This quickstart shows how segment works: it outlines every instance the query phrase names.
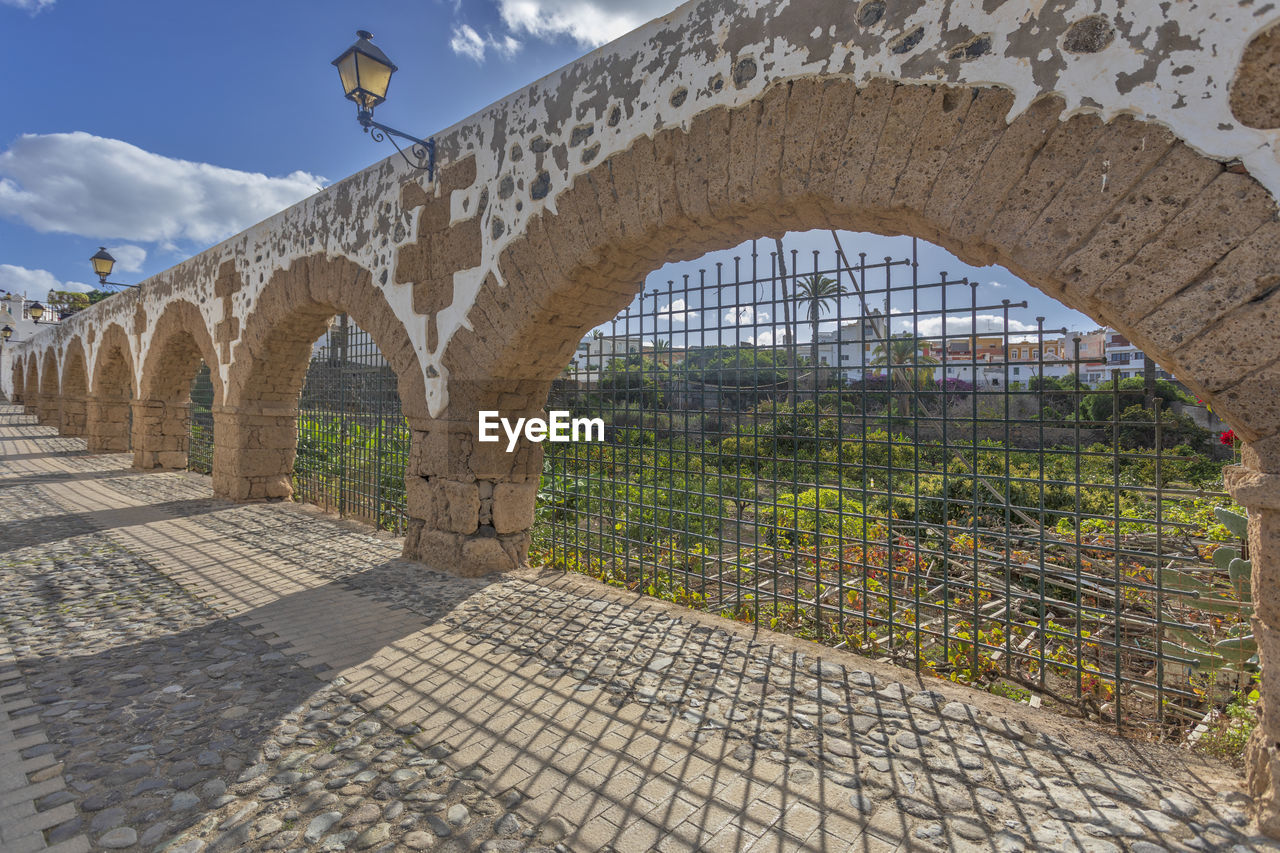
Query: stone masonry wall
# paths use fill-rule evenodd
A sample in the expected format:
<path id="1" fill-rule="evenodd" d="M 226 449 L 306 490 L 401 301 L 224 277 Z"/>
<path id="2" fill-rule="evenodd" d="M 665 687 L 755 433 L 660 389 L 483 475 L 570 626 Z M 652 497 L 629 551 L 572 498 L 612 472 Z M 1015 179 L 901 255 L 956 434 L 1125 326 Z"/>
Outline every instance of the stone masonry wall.
<path id="1" fill-rule="evenodd" d="M 629 303 L 649 270 L 751 237 L 819 227 L 915 235 L 940 244 L 973 265 L 998 263 L 1058 299 L 1121 331 L 1206 399 L 1246 442 L 1244 464 L 1229 484 L 1250 513 L 1258 633 L 1268 688 L 1250 767 L 1268 831 L 1280 833 L 1278 690 L 1271 672 L 1280 660 L 1280 540 L 1274 535 L 1280 506 L 1280 220 L 1278 9 L 1214 2 L 1211 15 L 1198 5 L 1076 0 L 1058 4 L 981 3 L 976 0 L 795 0 L 786 4 L 695 0 L 436 135 L 440 173 L 431 184 L 392 157 L 17 346 L 26 371 L 22 397 L 43 421 L 86 432 L 92 450 L 133 450 L 141 467 L 179 467 L 186 459 L 186 391 L 200 359 L 210 365 L 215 389 L 214 489 L 232 500 L 277 499 L 290 496 L 298 398 L 312 344 L 335 313 L 345 312 L 372 335 L 396 375 L 413 439 L 407 481 L 410 521 L 404 554 L 465 575 L 506 569 L 526 559 L 542 454 L 536 445 L 511 453 L 474 439 L 479 408 L 534 415 L 583 333 Z"/>

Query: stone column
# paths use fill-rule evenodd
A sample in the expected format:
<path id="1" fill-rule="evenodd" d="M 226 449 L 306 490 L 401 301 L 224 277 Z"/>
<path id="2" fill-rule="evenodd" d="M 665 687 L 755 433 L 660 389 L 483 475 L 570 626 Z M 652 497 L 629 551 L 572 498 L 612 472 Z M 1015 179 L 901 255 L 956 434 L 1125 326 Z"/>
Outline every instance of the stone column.
<path id="1" fill-rule="evenodd" d="M 478 442 L 478 412 L 482 409 L 498 410 L 503 417 L 547 417 L 541 406 L 546 397 L 546 383 L 533 383 L 526 393 L 478 394 L 493 403 L 475 404 L 476 395 L 458 394 L 446 418 L 411 420 L 412 441 L 406 476 L 408 525 L 404 557 L 425 563 L 428 567 L 465 576 L 479 576 L 515 568 L 527 562 L 543 456 L 542 445 L 521 440 L 510 453 L 505 435 L 497 442 Z"/>
<path id="2" fill-rule="evenodd" d="M 62 435 L 73 436 L 84 436 L 86 431 L 86 413 L 87 398 L 82 395 L 63 396 L 60 417 L 59 431 Z"/>
<path id="3" fill-rule="evenodd" d="M 161 400 L 152 399 L 135 401 L 133 405 L 133 433 L 134 467 L 144 470 L 157 469 L 181 470 L 186 468 L 189 439 L 189 402 L 166 402 Z"/>
<path id="4" fill-rule="evenodd" d="M 297 442 L 297 408 L 263 404 L 246 407 L 215 406 L 212 413 L 215 433 L 212 477 L 214 492 L 220 497 L 238 501 L 286 499 L 292 496 L 292 474 Z"/>
<path id="5" fill-rule="evenodd" d="M 1225 486 L 1236 501 L 1248 510 L 1248 554 L 1252 561 L 1253 630 L 1258 645 L 1262 671 L 1259 721 L 1246 750 L 1248 784 L 1254 800 L 1255 813 L 1262 831 L 1273 837 L 1280 837 L 1280 720 L 1280 473 L 1268 473 L 1251 467 L 1236 466 L 1225 469 Z"/>
<path id="6" fill-rule="evenodd" d="M 86 421 L 85 432 L 88 450 L 95 453 L 106 453 L 127 452 L 130 447 L 130 401 L 126 399 L 106 398 L 91 396 L 86 403 Z"/>
<path id="7" fill-rule="evenodd" d="M 60 410 L 59 399 L 57 395 L 42 394 L 37 398 L 36 414 L 39 423 L 57 428 L 60 424 Z"/>

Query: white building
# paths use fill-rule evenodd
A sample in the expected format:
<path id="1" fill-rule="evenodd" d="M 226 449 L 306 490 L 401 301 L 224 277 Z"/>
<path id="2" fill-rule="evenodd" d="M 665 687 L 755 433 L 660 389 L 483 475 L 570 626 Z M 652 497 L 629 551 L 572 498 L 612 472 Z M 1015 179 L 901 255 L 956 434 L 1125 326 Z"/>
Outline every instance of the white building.
<path id="1" fill-rule="evenodd" d="M 570 366 L 573 378 L 583 381 L 598 381 L 612 359 L 653 349 L 653 342 L 642 338 L 639 334 L 617 335 L 590 336 L 581 340 Z"/>
<path id="2" fill-rule="evenodd" d="M 873 310 L 871 316 L 852 322 L 841 324 L 835 329 L 818 335 L 818 362 L 823 367 L 838 366 L 845 381 L 861 379 L 864 370 L 878 357 L 884 333 L 884 327 L 879 310 Z"/>
<path id="3" fill-rule="evenodd" d="M 53 312 L 46 311 L 42 318 L 43 322 L 39 325 L 28 315 L 27 310 L 29 303 L 21 294 L 0 293 L 0 328 L 7 326 L 14 330 L 7 344 L 0 340 L 0 390 L 6 398 L 12 395 L 12 345 L 27 340 L 40 328 L 54 319 Z"/>
<path id="4" fill-rule="evenodd" d="M 1105 364 L 1100 381 L 1110 380 L 1117 371 L 1120 378 L 1124 379 L 1143 376 L 1147 360 L 1146 354 L 1123 335 L 1111 329 L 1105 329 Z M 1161 379 L 1172 379 L 1172 375 L 1156 366 L 1155 377 Z"/>

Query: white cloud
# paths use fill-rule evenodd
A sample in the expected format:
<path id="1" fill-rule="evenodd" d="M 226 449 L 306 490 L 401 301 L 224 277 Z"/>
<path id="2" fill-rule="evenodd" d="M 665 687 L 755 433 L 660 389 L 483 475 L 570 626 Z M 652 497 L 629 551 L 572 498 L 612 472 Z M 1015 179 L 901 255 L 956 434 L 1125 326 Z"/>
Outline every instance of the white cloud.
<path id="1" fill-rule="evenodd" d="M 506 59 L 512 58 L 521 46 L 519 41 L 508 34 L 500 39 L 491 36 L 483 37 L 471 26 L 464 24 L 454 27 L 449 46 L 456 54 L 470 58 L 478 62 L 483 62 L 487 50 L 491 50 Z"/>
<path id="2" fill-rule="evenodd" d="M 1001 282 L 993 280 L 988 282 L 988 286 L 993 288 L 1002 289 L 1007 287 L 1007 285 Z"/>
<path id="3" fill-rule="evenodd" d="M 766 323 L 770 321 L 770 313 L 763 311 L 759 311 L 753 306 L 747 305 L 731 309 L 724 314 L 724 322 L 730 325 L 737 325 L 744 326 L 759 323 Z"/>
<path id="4" fill-rule="evenodd" d="M 109 247 L 108 251 L 116 260 L 115 270 L 122 272 L 140 272 L 147 256 L 147 251 L 140 247 L 127 244 Z"/>
<path id="5" fill-rule="evenodd" d="M 88 292 L 95 289 L 95 285 L 69 281 L 61 281 L 49 271 L 41 269 L 31 269 L 9 264 L 0 264 L 0 291 L 18 294 L 25 294 L 27 298 L 43 301 L 47 300 L 50 289 L 78 292 Z"/>
<path id="6" fill-rule="evenodd" d="M 0 5 L 5 5 L 19 9 L 30 11 L 34 14 L 48 7 L 54 5 L 55 0 L 0 0 Z"/>
<path id="7" fill-rule="evenodd" d="M 895 326 L 898 331 L 913 331 L 921 337 L 937 337 L 943 334 L 943 319 L 940 315 L 921 319 L 913 327 L 912 320 L 900 320 L 895 322 Z M 1004 330 L 1004 319 L 1001 315 L 991 314 L 978 314 L 977 319 L 977 333 L 982 334 L 1001 334 Z M 946 333 L 948 337 L 969 334 L 973 326 L 971 317 L 947 315 L 946 320 Z M 1022 332 L 1035 332 L 1037 327 L 1033 324 L 1010 319 L 1008 329 L 1009 333 Z"/>
<path id="8" fill-rule="evenodd" d="M 162 156 L 119 140 L 75 132 L 43 135 L 25 134 L 0 155 L 0 212 L 41 232 L 66 232 L 97 238 L 161 243 L 170 246 L 182 239 L 205 245 L 220 241 L 316 192 L 325 179 L 300 171 L 279 178 Z"/>
<path id="9" fill-rule="evenodd" d="M 769 330 L 761 331 L 757 336 L 747 336 L 742 339 L 747 343 L 762 347 L 774 346 L 775 342 L 785 343 L 787 339 L 787 333 L 784 326 L 778 325 Z"/>
<path id="10" fill-rule="evenodd" d="M 548 40 L 567 35 L 581 44 L 594 47 L 612 40 L 676 8 L 679 4 L 673 0 L 498 0 L 502 19 L 511 30 L 518 33 L 524 32 L 536 38 Z"/>
<path id="11" fill-rule="evenodd" d="M 699 316 L 699 312 L 688 310 L 687 302 L 683 299 L 678 299 L 657 310 L 656 317 L 667 321 L 672 324 L 687 324 L 690 319 L 696 320 Z"/>

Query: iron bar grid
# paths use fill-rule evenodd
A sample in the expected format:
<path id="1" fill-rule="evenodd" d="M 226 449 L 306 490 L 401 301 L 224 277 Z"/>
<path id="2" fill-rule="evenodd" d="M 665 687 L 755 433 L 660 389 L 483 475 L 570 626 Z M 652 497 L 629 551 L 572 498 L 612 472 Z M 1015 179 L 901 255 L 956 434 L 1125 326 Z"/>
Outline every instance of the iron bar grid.
<path id="1" fill-rule="evenodd" d="M 298 441 L 293 478 L 295 499 L 306 501 L 401 535 L 405 529 L 405 471 L 410 441 L 407 423 L 402 413 L 395 375 L 370 335 L 342 313 L 315 346 L 299 402 Z"/>
<path id="2" fill-rule="evenodd" d="M 210 368 L 202 360 L 192 383 L 188 413 L 190 428 L 187 452 L 189 470 L 205 474 L 212 473 L 214 438 L 214 429 L 212 411 L 214 395 Z"/>
<path id="3" fill-rule="evenodd" d="M 1164 587 L 1167 570 L 1178 569 L 1224 589 L 1225 579 L 1208 558 L 1222 531 L 1213 521 L 1213 507 L 1231 503 L 1221 490 L 1222 448 L 1186 415 L 1172 383 L 1157 384 L 1159 406 L 1139 381 L 1080 349 L 1081 339 L 1022 317 L 1026 303 L 982 301 L 976 282 L 939 275 L 924 281 L 916 258 L 848 259 L 837 239 L 834 252 L 769 251 L 754 242 L 750 253 L 645 291 L 605 329 L 586 339 L 553 389 L 548 408 L 605 420 L 605 443 L 548 444 L 535 530 L 535 555 L 560 567 L 734 618 L 870 654 L 1020 698 L 1036 694 L 1122 725 L 1158 728 L 1163 736 L 1200 719 L 1224 682 L 1167 641 L 1178 630 L 1218 640 L 1248 615 L 1216 620 Z"/>

